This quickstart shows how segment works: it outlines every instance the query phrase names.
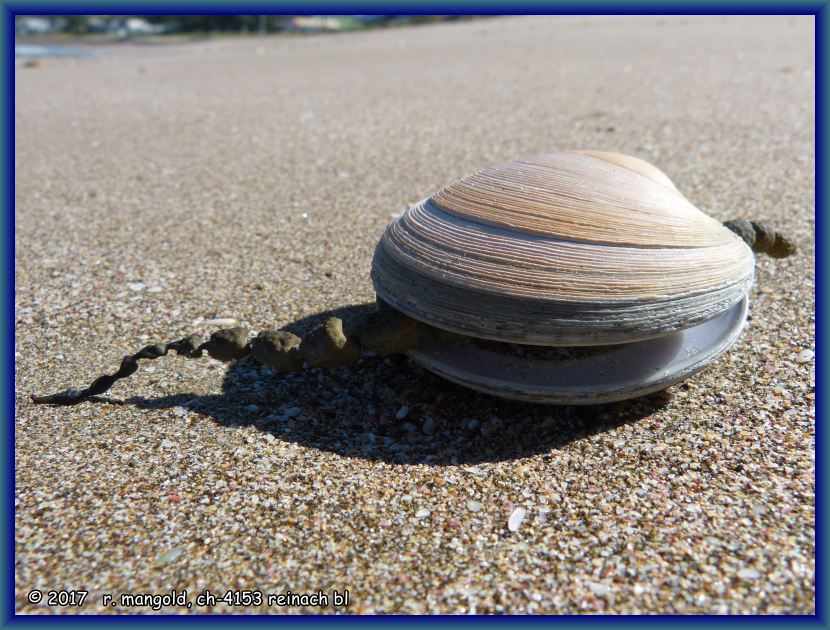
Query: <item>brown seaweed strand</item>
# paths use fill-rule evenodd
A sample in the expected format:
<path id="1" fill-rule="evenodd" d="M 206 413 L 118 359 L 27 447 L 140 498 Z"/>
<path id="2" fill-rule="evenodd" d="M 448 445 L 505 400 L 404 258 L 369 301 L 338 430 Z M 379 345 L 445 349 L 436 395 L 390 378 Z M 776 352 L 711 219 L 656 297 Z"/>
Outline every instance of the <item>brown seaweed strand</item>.
<path id="1" fill-rule="evenodd" d="M 32 394 L 30 397 L 33 403 L 40 404 L 63 405 L 74 405 L 95 396 L 105 393 L 116 381 L 129 377 L 138 370 L 139 360 L 146 359 L 152 360 L 164 356 L 171 350 L 182 356 L 196 358 L 201 357 L 205 344 L 200 344 L 201 339 L 197 335 L 192 336 L 165 344 L 148 345 L 135 354 L 126 356 L 122 360 L 119 368 L 114 374 L 105 374 L 95 379 L 87 388 L 79 390 L 71 389 L 49 395 L 40 396 Z"/>
<path id="2" fill-rule="evenodd" d="M 744 219 L 737 219 L 724 222 L 724 226 L 740 236 L 755 253 L 765 253 L 774 258 L 783 258 L 791 256 L 797 252 L 797 247 L 789 236 L 773 229 L 765 223 L 760 221 L 752 221 Z"/>
<path id="3" fill-rule="evenodd" d="M 172 350 L 188 358 L 199 358 L 205 350 L 213 358 L 224 362 L 237 360 L 251 353 L 261 364 L 283 373 L 298 371 L 304 368 L 329 368 L 350 364 L 357 360 L 364 350 L 383 356 L 405 352 L 417 344 L 419 332 L 419 323 L 393 310 L 386 309 L 369 314 L 352 330 L 344 331 L 342 319 L 331 317 L 311 331 L 304 340 L 284 331 L 263 331 L 254 339 L 248 341 L 248 329 L 240 327 L 215 331 L 207 342 L 201 343 L 201 337 L 195 335 L 166 344 L 147 345 L 135 354 L 124 357 L 117 372 L 97 377 L 87 389 L 77 390 L 71 389 L 45 396 L 31 395 L 31 401 L 36 404 L 73 405 L 105 393 L 116 381 L 128 377 L 137 371 L 139 360 L 160 358 Z"/>

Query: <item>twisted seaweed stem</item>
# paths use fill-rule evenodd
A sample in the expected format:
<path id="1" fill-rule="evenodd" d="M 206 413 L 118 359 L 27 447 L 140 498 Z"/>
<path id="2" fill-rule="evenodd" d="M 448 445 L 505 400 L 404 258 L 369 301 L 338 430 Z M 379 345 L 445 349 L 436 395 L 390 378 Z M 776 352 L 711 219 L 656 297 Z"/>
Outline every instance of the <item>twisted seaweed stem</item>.
<path id="1" fill-rule="evenodd" d="M 205 342 L 196 334 L 170 343 L 148 345 L 136 353 L 123 358 L 119 369 L 114 374 L 105 374 L 97 378 L 84 390 L 69 389 L 49 395 L 29 395 L 34 404 L 73 405 L 105 393 L 119 380 L 129 377 L 138 370 L 140 359 L 154 360 L 172 351 L 187 358 L 200 358 L 206 351 L 211 358 L 226 362 L 240 359 L 251 353 L 262 364 L 282 373 L 295 372 L 308 367 L 335 367 L 355 362 L 365 349 L 381 356 L 402 353 L 417 345 L 420 323 L 392 309 L 383 309 L 367 315 L 352 331 L 344 332 L 342 319 L 331 317 L 311 331 L 304 340 L 286 331 L 263 331 L 250 341 L 248 331 L 244 326 L 218 330 Z"/>

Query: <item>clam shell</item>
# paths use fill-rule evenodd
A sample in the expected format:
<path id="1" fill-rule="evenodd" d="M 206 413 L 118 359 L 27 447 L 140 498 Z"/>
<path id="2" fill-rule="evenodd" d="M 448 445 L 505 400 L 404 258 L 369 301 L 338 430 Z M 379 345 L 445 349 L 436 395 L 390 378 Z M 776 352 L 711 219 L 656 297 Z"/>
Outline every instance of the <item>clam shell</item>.
<path id="1" fill-rule="evenodd" d="M 708 321 L 742 301 L 753 280 L 754 260 L 752 252 L 741 239 L 686 200 L 662 171 L 639 159 L 618 154 L 594 152 L 565 152 L 529 157 L 484 169 L 452 184 L 410 208 L 391 224 L 378 243 L 372 265 L 372 276 L 377 295 L 398 310 L 437 327 L 475 337 L 533 345 L 605 345 L 650 339 Z"/>

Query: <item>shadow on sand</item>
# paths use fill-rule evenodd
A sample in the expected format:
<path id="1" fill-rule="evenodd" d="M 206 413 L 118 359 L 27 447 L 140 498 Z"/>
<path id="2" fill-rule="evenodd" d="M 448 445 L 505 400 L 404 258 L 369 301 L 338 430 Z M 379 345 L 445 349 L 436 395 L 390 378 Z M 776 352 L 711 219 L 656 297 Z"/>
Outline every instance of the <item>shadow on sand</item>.
<path id="1" fill-rule="evenodd" d="M 184 394 L 153 398 L 135 397 L 120 402 L 148 409 L 180 407 L 209 416 L 223 426 L 251 425 L 282 440 L 351 457 L 401 464 L 449 465 L 501 461 L 554 451 L 577 439 L 643 419 L 666 405 L 671 394 L 662 392 L 631 401 L 606 405 L 559 407 L 506 400 L 468 390 L 437 377 L 405 357 L 364 358 L 352 366 L 328 370 L 307 370 L 299 374 L 280 375 L 264 368 L 248 357 L 228 367 L 221 394 L 202 396 Z M 335 309 L 294 322 L 284 328 L 301 335 L 328 316 L 341 317 L 347 324 L 376 307 L 372 303 Z M 397 418 L 405 405 L 409 410 L 404 418 Z"/>

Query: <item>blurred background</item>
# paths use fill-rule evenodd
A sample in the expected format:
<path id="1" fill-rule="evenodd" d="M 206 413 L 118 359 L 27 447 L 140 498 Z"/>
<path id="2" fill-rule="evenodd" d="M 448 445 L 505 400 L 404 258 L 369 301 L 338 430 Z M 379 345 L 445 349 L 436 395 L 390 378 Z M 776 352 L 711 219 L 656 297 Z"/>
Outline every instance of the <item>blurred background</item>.
<path id="1" fill-rule="evenodd" d="M 303 33 L 347 31 L 415 24 L 422 24 L 469 19 L 477 16 L 439 15 L 116 15 L 49 15 L 27 16 L 20 15 L 15 18 L 15 32 L 18 37 L 35 38 L 46 36 L 69 37 L 87 36 L 92 40 L 121 39 L 165 35 L 263 34 L 270 33 Z"/>

